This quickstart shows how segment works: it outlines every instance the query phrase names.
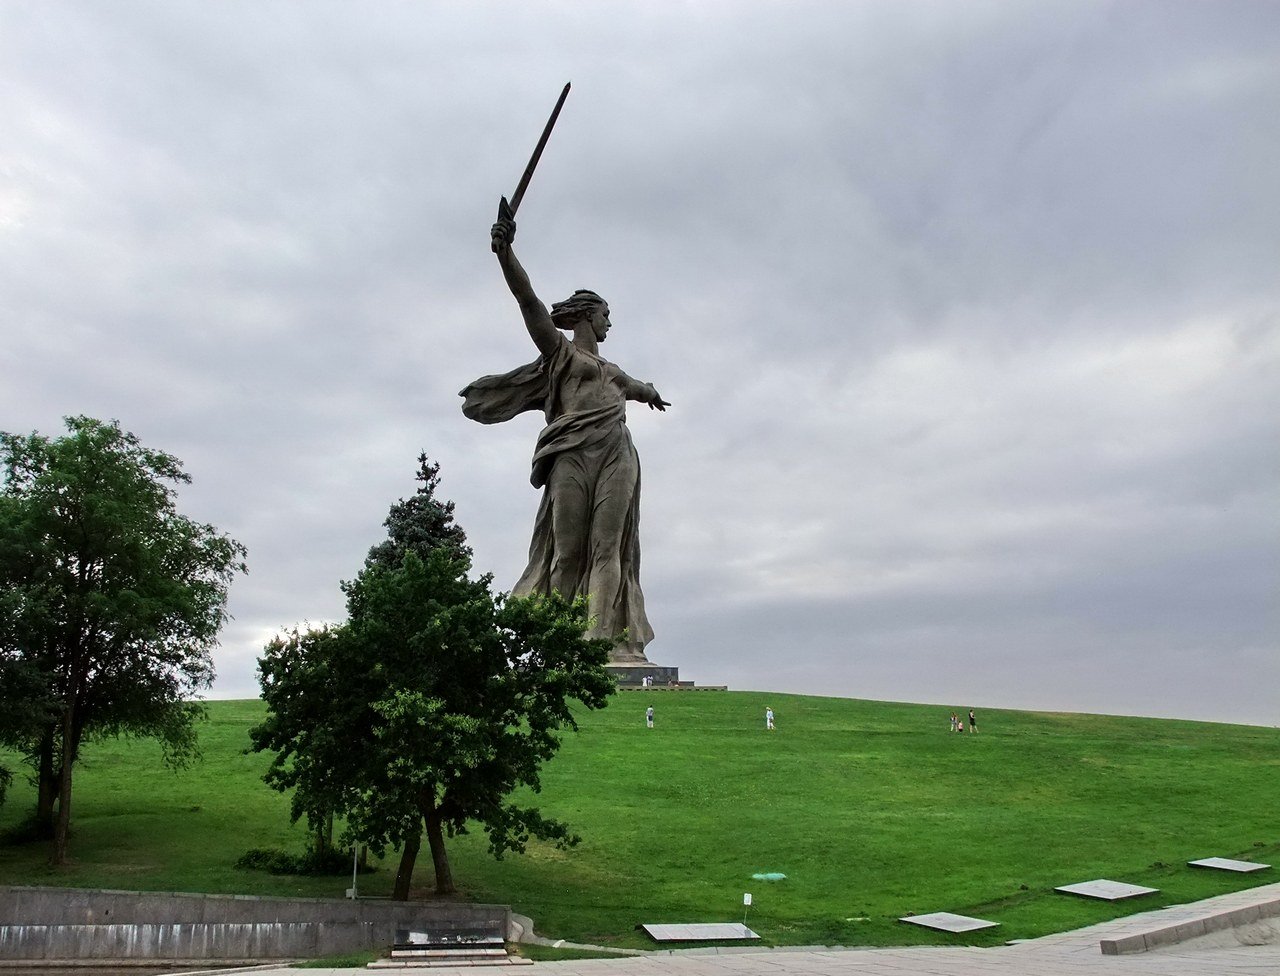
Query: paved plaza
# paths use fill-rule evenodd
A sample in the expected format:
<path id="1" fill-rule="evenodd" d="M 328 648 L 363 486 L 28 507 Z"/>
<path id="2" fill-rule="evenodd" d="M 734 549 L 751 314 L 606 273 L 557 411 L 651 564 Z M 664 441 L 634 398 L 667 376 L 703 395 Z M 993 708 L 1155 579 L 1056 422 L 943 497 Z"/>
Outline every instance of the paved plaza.
<path id="1" fill-rule="evenodd" d="M 813 976 L 1087 976 L 1094 974 L 1158 976 L 1277 976 L 1280 967 L 1280 884 L 1274 884 L 1141 914 L 1069 932 L 998 948 L 924 947 L 869 949 L 694 949 L 653 952 L 627 958 L 539 963 L 515 971 L 528 973 L 531 969 L 552 976 Z M 430 973 L 434 976 L 478 976 L 475 967 L 438 967 L 405 970 L 406 975 Z M 1151 950 L 1106 956 L 1100 946 L 1105 941 L 1121 947 L 1134 945 L 1136 936 L 1145 936 Z M 364 969 L 310 969 L 307 976 L 358 976 Z M 1239 929 L 1214 929 L 1203 920 L 1228 917 L 1242 925 Z M 257 969 L 254 976 L 297 976 L 298 969 Z M 1241 937 L 1264 944 L 1241 945 Z"/>

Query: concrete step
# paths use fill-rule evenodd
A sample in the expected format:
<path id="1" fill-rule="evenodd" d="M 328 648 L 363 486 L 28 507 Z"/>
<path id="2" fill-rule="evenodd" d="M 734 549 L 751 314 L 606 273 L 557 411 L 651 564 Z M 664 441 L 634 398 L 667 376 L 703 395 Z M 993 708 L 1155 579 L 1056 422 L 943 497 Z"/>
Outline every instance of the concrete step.
<path id="1" fill-rule="evenodd" d="M 517 956 L 509 956 L 504 953 L 500 956 L 485 956 L 461 958 L 441 957 L 426 959 L 395 959 L 379 960 L 366 964 L 368 969 L 394 969 L 451 967 L 526 965 L 531 964 L 532 960 Z"/>

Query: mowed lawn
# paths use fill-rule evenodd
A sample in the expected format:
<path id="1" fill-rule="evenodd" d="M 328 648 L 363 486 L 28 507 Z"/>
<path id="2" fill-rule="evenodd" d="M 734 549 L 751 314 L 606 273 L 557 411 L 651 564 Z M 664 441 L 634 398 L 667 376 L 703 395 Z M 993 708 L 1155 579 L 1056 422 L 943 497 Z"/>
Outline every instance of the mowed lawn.
<path id="1" fill-rule="evenodd" d="M 455 878 L 471 900 L 506 903 L 534 918 L 539 934 L 595 944 L 645 946 L 638 922 L 742 921 L 744 891 L 754 894 L 746 922 L 772 944 L 874 945 L 920 943 L 989 944 L 1077 927 L 1122 914 L 1205 897 L 1280 879 L 1280 733 L 1278 729 L 1134 718 L 979 710 L 979 734 L 950 734 L 945 707 L 780 695 L 656 690 L 620 693 L 603 712 L 582 714 L 582 729 L 545 770 L 541 809 L 569 821 L 584 840 L 568 853 L 535 844 L 527 855 L 492 861 L 482 831 L 450 841 Z M 260 783 L 267 757 L 248 753 L 247 729 L 263 715 L 260 701 L 210 702 L 210 721 L 202 728 L 203 763 L 177 774 L 161 768 L 155 744 L 110 741 L 89 747 L 75 781 L 71 867 L 51 870 L 44 845 L 0 845 L 0 883 L 341 897 L 351 878 L 281 878 L 232 866 L 251 847 L 304 848 L 304 830 L 288 824 L 288 800 Z M 1159 887 L 1162 893 L 1116 906 L 1053 893 L 1053 887 L 1098 877 Z M 899 915 L 947 910 L 999 921 L 1002 928 L 967 936 L 941 935 L 897 922 Z M 1278 867 L 1248 877 L 1191 869 L 1186 860 L 1214 855 L 1265 861 Z M 0 829 L 12 826 L 30 810 L 33 793 L 19 775 L 0 814 Z M 390 855 L 377 872 L 360 877 L 361 894 L 387 894 L 396 862 Z M 414 894 L 430 898 L 430 860 L 424 847 Z M 763 728 L 766 704 L 778 714 L 775 733 Z M 645 729 L 644 709 L 655 706 L 656 728 Z M 765 871 L 786 874 L 782 881 L 754 880 Z"/>

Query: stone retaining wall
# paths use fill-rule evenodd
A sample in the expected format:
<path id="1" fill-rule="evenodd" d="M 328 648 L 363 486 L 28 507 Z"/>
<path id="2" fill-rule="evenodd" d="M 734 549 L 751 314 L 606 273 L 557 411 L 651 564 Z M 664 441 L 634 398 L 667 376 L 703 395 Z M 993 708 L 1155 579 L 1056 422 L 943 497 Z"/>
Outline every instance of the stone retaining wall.
<path id="1" fill-rule="evenodd" d="M 506 938 L 512 922 L 509 907 L 458 903 L 410 903 L 375 900 L 300 899 L 218 895 L 0 886 L 0 962 L 22 960 L 48 963 L 74 960 L 243 961 L 313 957 L 361 950 L 390 948 L 398 928 L 437 933 L 488 931 Z"/>

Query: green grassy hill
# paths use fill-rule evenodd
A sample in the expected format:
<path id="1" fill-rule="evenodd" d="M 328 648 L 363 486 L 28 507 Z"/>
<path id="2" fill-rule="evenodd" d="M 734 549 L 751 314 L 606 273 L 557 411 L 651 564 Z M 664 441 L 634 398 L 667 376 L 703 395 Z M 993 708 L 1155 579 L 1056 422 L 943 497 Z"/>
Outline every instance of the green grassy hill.
<path id="1" fill-rule="evenodd" d="M 1280 793 L 1280 730 L 1179 721 L 982 710 L 978 735 L 951 735 L 943 707 L 781 695 L 657 691 L 619 694 L 604 712 L 589 714 L 544 774 L 543 811 L 570 821 L 584 842 L 568 853 L 537 845 L 525 856 L 491 861 L 481 833 L 452 840 L 454 877 L 472 900 L 509 903 L 535 919 L 540 933 L 574 941 L 643 946 L 637 922 L 741 921 L 743 892 L 754 894 L 748 923 L 770 943 L 866 945 L 964 941 L 981 945 L 1033 936 L 1276 880 L 1280 867 L 1245 878 L 1189 869 L 1186 860 L 1216 854 L 1276 863 L 1280 855 L 1275 799 Z M 154 743 L 106 742 L 89 747 L 75 782 L 71 868 L 48 868 L 43 844 L 0 845 L 0 882 L 340 897 L 350 878 L 283 878 L 232 867 L 238 855 L 255 846 L 303 850 L 304 831 L 288 824 L 288 800 L 260 783 L 267 757 L 246 753 L 248 728 L 263 715 L 260 701 L 210 702 L 210 720 L 202 729 L 203 763 L 179 773 L 165 771 Z M 1053 886 L 1100 877 L 1151 885 L 1162 894 L 1113 907 L 1053 893 Z M 946 937 L 900 924 L 898 916 L 944 910 L 1000 921 L 995 933 Z M 17 780 L 0 815 L 0 830 L 18 823 L 34 802 L 29 787 Z M 391 887 L 394 858 L 360 879 L 361 894 L 385 894 Z M 417 880 L 424 898 L 430 893 L 430 863 L 424 849 Z M 777 732 L 763 729 L 766 703 L 777 712 Z M 657 728 L 645 729 L 644 708 L 654 704 Z M 762 872 L 784 872 L 783 881 L 752 880 Z"/>

